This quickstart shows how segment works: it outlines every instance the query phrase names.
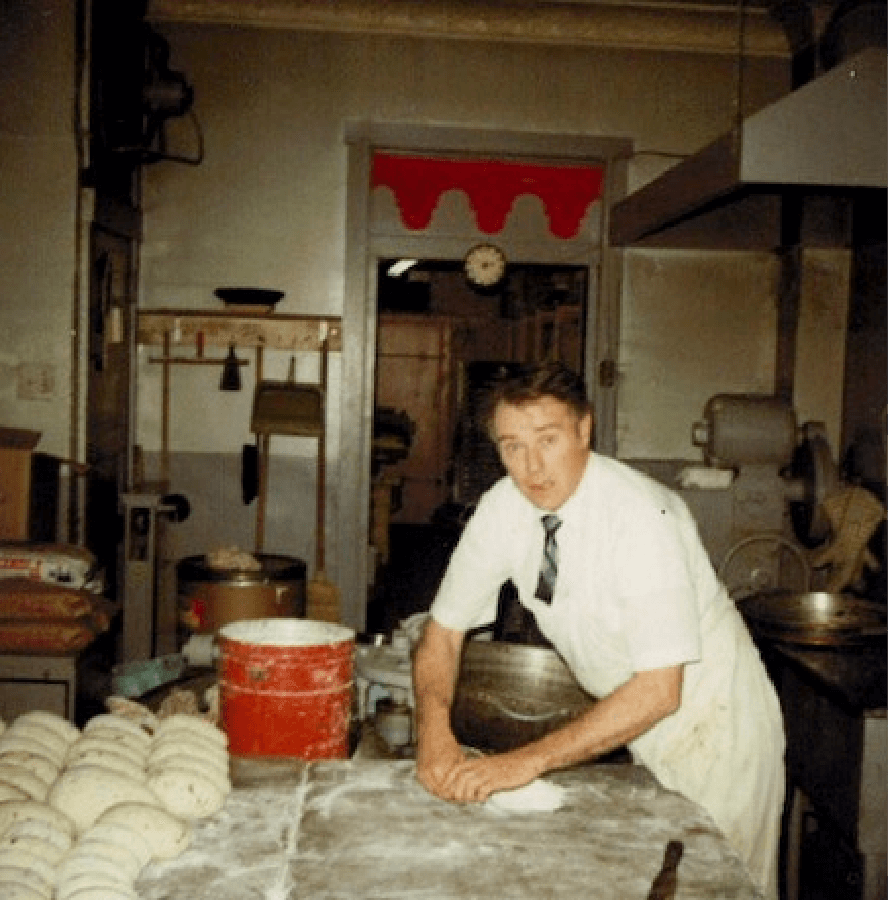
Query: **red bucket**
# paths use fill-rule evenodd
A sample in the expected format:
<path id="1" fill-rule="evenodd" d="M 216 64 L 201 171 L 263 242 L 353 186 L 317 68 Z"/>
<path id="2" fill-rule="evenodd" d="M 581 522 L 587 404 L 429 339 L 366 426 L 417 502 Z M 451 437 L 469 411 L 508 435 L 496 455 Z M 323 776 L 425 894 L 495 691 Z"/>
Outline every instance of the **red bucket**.
<path id="1" fill-rule="evenodd" d="M 309 760 L 347 758 L 352 699 L 354 643 L 355 633 L 350 629 L 339 625 L 304 619 L 272 618 L 238 621 L 225 626 L 218 631 L 220 655 L 220 701 L 222 725 L 229 738 L 229 751 L 236 756 L 293 757 Z"/>

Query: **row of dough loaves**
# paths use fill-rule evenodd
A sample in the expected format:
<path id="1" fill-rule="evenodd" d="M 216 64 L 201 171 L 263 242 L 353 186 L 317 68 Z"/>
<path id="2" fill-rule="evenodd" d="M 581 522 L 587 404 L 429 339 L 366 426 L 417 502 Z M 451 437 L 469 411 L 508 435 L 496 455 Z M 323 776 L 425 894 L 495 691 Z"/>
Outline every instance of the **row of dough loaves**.
<path id="1" fill-rule="evenodd" d="M 106 713 L 91 718 L 81 730 L 57 714 L 36 710 L 22 714 L 0 732 L 0 900 L 136 900 L 135 882 L 143 868 L 153 860 L 171 859 L 184 852 L 190 842 L 193 821 L 218 813 L 231 789 L 226 734 L 208 720 L 182 713 L 155 720 L 151 731 L 121 715 Z"/>

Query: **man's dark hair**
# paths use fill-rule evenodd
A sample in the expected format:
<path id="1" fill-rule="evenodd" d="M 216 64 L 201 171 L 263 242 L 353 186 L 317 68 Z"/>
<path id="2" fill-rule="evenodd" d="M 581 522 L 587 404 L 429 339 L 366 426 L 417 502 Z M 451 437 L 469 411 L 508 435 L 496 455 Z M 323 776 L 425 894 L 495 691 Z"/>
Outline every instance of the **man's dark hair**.
<path id="1" fill-rule="evenodd" d="M 587 397 L 585 385 L 581 376 L 560 362 L 549 363 L 504 367 L 491 378 L 487 385 L 484 396 L 479 405 L 478 414 L 479 423 L 494 441 L 493 424 L 494 414 L 501 403 L 520 407 L 549 396 L 558 400 L 573 410 L 579 418 L 592 413 L 592 407 Z"/>

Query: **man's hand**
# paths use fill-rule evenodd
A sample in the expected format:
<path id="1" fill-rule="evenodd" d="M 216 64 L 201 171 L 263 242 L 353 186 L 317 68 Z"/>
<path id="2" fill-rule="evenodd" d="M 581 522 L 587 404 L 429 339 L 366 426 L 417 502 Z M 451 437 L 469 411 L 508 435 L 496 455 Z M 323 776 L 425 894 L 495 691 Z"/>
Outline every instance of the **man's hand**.
<path id="1" fill-rule="evenodd" d="M 466 757 L 453 735 L 449 732 L 436 736 L 419 743 L 416 770 L 418 780 L 429 792 L 446 800 L 452 799 L 446 787 L 447 783 L 455 769 L 466 761 Z"/>
<path id="2" fill-rule="evenodd" d="M 454 768 L 465 761 L 465 756 L 450 728 L 450 712 L 464 634 L 441 626 L 430 618 L 414 654 L 413 675 L 417 723 L 417 776 L 421 784 L 432 793 L 445 799 L 451 799 L 444 786 Z"/>
<path id="3" fill-rule="evenodd" d="M 538 759 L 525 750 L 517 750 L 495 755 L 468 759 L 452 767 L 442 783 L 443 792 L 435 792 L 446 799 L 459 804 L 485 802 L 491 794 L 503 790 L 518 788 L 531 782 L 542 773 Z"/>

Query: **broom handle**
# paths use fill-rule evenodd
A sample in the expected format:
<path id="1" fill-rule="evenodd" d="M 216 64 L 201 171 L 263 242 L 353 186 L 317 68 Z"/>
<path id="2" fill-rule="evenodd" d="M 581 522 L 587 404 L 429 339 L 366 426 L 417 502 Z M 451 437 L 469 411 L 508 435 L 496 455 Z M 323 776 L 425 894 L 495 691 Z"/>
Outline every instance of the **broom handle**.
<path id="1" fill-rule="evenodd" d="M 325 541 L 325 482 L 326 460 L 326 442 L 325 438 L 326 424 L 327 365 L 327 337 L 321 342 L 320 377 L 321 407 L 320 416 L 320 427 L 317 451 L 317 528 L 316 573 L 324 571 L 325 563 L 324 549 Z"/>

